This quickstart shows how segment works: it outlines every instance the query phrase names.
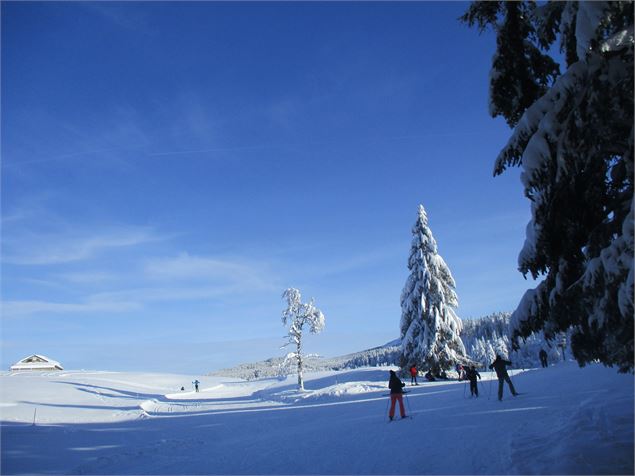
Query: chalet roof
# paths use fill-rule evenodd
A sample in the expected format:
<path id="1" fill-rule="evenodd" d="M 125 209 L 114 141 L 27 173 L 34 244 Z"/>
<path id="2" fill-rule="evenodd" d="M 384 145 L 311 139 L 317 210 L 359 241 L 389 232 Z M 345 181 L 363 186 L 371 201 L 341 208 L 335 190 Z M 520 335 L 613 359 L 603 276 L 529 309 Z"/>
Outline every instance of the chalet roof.
<path id="1" fill-rule="evenodd" d="M 44 370 L 49 369 L 55 369 L 64 370 L 60 363 L 54 360 L 40 354 L 33 354 L 29 356 L 22 359 L 12 366 L 11 365 L 11 370 L 35 370 L 40 369 Z"/>

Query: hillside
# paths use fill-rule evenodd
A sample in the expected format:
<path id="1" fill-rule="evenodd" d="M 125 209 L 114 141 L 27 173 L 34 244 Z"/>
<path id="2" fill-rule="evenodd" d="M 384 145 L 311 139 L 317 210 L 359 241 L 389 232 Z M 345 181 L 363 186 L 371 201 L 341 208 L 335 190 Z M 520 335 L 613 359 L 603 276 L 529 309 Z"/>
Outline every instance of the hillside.
<path id="1" fill-rule="evenodd" d="M 309 372 L 324 371 L 335 371 L 362 367 L 395 365 L 398 361 L 401 349 L 399 340 L 394 340 L 384 345 L 362 351 L 349 354 L 342 356 L 330 358 L 309 355 L 304 357 L 304 369 Z M 231 368 L 223 369 L 209 373 L 210 376 L 231 377 L 249 380 L 256 378 L 260 378 L 284 376 L 295 371 L 293 363 L 286 363 L 284 357 L 274 357 L 263 361 L 252 363 L 244 363 Z"/>

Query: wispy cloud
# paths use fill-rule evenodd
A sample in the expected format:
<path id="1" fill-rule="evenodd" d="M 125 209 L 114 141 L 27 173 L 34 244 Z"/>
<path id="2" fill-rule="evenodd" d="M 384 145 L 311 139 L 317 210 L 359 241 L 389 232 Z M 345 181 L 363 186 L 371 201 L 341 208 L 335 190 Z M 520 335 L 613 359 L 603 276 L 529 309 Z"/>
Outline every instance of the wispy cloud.
<path id="1" fill-rule="evenodd" d="M 25 165 L 29 165 L 60 161 L 79 158 L 85 159 L 93 156 L 102 157 L 107 157 L 112 161 L 116 157 L 115 153 L 132 151 L 137 150 L 141 150 L 143 146 L 139 145 L 134 145 L 129 147 L 112 147 L 87 150 L 83 150 L 56 155 L 39 157 L 12 162 L 6 162 L 2 167 L 8 169 L 21 167 Z"/>
<path id="2" fill-rule="evenodd" d="M 154 304 L 163 302 L 178 301 L 218 300 L 223 297 L 239 292 L 247 292 L 247 289 L 234 285 L 225 284 L 213 286 L 206 285 L 190 286 L 166 286 L 144 287 L 96 293 L 75 302 L 62 302 L 42 300 L 8 300 L 2 302 L 2 309 L 3 317 L 10 318 L 18 318 L 32 315 L 55 314 L 78 315 L 83 316 L 96 313 L 109 313 L 140 312 L 146 310 Z"/>
<path id="3" fill-rule="evenodd" d="M 159 302 L 178 301 L 191 301 L 198 300 L 217 299 L 240 290 L 234 286 L 220 285 L 218 286 L 164 286 L 136 288 L 95 294 L 91 297 L 99 302 L 106 302 L 121 303 L 119 302 L 133 303 L 139 307 Z"/>
<path id="4" fill-rule="evenodd" d="M 9 235 L 5 240 L 3 262 L 8 264 L 25 265 L 48 265 L 66 263 L 84 260 L 110 249 L 136 246 L 142 244 L 166 239 L 166 237 L 159 236 L 153 230 L 146 228 L 122 228 L 117 230 L 110 230 L 90 236 L 78 236 L 74 233 L 69 232 L 57 234 L 22 236 L 18 237 Z"/>
<path id="5" fill-rule="evenodd" d="M 393 244 L 392 245 L 372 250 L 367 251 L 363 253 L 352 255 L 344 259 L 338 261 L 327 263 L 317 266 L 314 270 L 319 277 L 326 277 L 346 273 L 378 265 L 394 259 L 398 258 L 404 254 L 400 247 Z"/>
<path id="6" fill-rule="evenodd" d="M 278 289 L 274 286 L 276 280 L 267 264 L 255 261 L 248 262 L 243 258 L 239 259 L 231 259 L 214 257 L 194 256 L 187 253 L 182 253 L 175 257 L 156 259 L 147 262 L 145 266 L 145 274 L 147 278 L 175 282 L 173 281 L 195 280 L 213 285 L 229 288 L 237 286 L 261 290 Z"/>
<path id="7" fill-rule="evenodd" d="M 261 145 L 216 147 L 203 148 L 195 149 L 188 149 L 168 151 L 163 151 L 149 152 L 147 156 L 163 156 L 180 155 L 199 154 L 206 153 L 223 152 L 244 151 L 249 150 L 272 149 L 282 147 L 277 145 L 270 145 L 265 144 Z"/>
<path id="8" fill-rule="evenodd" d="M 121 277 L 114 273 L 110 273 L 99 271 L 87 271 L 85 272 L 61 273 L 57 277 L 63 281 L 68 283 L 79 284 L 92 284 L 112 282 L 120 278 Z"/>
<path id="9" fill-rule="evenodd" d="M 150 24 L 146 18 L 141 15 L 142 9 L 136 9 L 130 5 L 121 5 L 116 2 L 82 2 L 80 5 L 84 8 L 98 14 L 103 18 L 111 22 L 121 28 L 139 33 L 147 34 L 152 32 Z"/>
<path id="10" fill-rule="evenodd" d="M 120 301 L 94 300 L 88 300 L 84 302 L 68 303 L 70 302 L 57 302 L 37 300 L 15 300 L 2 302 L 2 313 L 5 318 L 11 318 L 22 317 L 34 314 L 50 313 L 61 314 L 82 314 L 100 312 L 123 312 L 137 310 L 140 308 L 139 303 Z"/>

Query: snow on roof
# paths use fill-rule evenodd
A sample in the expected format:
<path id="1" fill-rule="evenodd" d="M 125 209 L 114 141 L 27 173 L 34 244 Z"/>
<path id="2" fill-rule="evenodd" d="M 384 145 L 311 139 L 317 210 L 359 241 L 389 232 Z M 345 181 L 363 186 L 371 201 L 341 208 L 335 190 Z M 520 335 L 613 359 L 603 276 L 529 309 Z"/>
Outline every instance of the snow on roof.
<path id="1" fill-rule="evenodd" d="M 64 370 L 60 363 L 54 360 L 42 355 L 38 354 L 33 354 L 29 356 L 22 359 L 11 367 L 11 370 L 42 370 L 53 369 Z"/>

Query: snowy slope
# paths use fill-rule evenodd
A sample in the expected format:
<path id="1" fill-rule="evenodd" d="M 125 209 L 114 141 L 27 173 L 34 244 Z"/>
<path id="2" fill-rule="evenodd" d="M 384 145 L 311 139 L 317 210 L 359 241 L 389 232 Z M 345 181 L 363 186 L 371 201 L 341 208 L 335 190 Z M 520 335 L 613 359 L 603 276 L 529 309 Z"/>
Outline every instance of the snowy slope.
<path id="1" fill-rule="evenodd" d="M 488 398 L 490 376 L 484 374 L 479 399 L 468 398 L 463 382 L 435 382 L 409 388 L 407 408 L 413 419 L 386 422 L 387 368 L 373 368 L 306 374 L 306 393 L 295 392 L 294 378 L 245 381 L 227 378 L 105 372 L 63 372 L 44 374 L 1 374 L 2 474 L 48 473 L 77 474 L 633 474 L 633 376 L 617 374 L 614 370 L 594 365 L 580 370 L 575 364 L 564 364 L 546 369 L 532 370 L 512 377 L 521 396 L 513 398 L 506 388 L 503 402 Z M 201 393 L 191 392 L 191 380 L 201 380 Z M 32 424 L 36 408 L 36 425 Z"/>

